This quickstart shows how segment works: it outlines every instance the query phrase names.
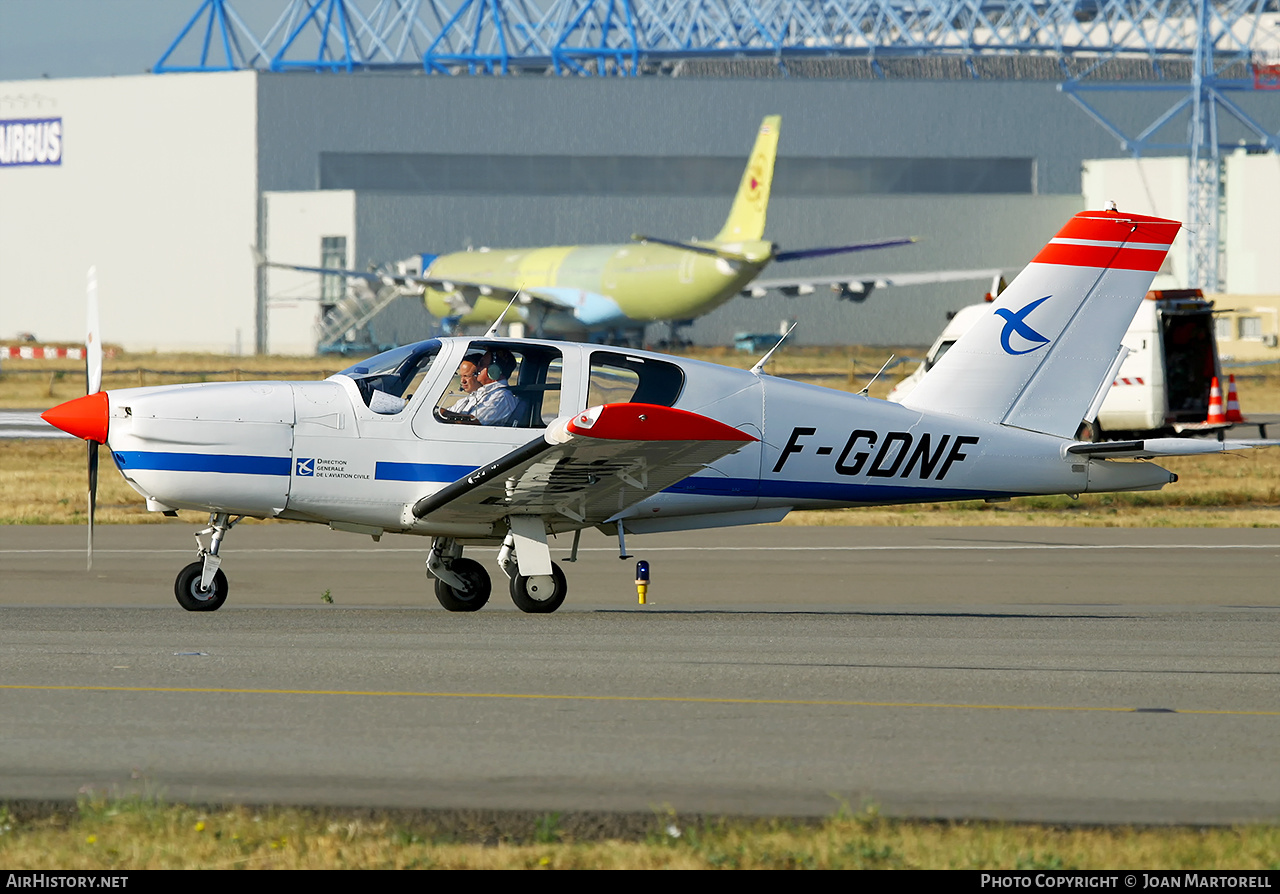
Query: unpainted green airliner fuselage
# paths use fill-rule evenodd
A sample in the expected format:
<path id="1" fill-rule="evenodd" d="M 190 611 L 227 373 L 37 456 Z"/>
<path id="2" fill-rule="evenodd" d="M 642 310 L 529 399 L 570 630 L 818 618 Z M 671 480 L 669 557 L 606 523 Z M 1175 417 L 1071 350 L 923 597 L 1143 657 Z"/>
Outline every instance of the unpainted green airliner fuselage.
<path id="1" fill-rule="evenodd" d="M 508 291 L 519 289 L 549 300 L 545 326 L 550 330 L 603 328 L 693 318 L 717 308 L 744 288 L 773 258 L 773 245 L 767 241 L 754 241 L 715 245 L 740 257 L 714 256 L 654 243 L 547 247 L 523 249 L 484 249 L 439 256 L 428 268 L 429 279 L 454 286 L 453 290 L 428 286 L 424 293 L 427 310 L 437 317 L 456 317 L 461 324 L 483 324 L 497 319 L 508 303 Z M 490 295 L 462 284 L 485 283 L 497 288 Z M 525 316 L 512 308 L 510 319 Z"/>

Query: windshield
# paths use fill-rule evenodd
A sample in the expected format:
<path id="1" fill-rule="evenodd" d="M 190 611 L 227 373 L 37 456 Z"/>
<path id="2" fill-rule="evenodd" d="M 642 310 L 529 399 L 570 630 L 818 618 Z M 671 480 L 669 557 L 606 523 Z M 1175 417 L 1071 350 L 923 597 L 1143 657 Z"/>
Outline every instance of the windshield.
<path id="1" fill-rule="evenodd" d="M 396 348 L 373 357 L 340 371 L 338 375 L 346 376 L 354 380 L 366 404 L 374 408 L 377 413 L 389 410 L 374 406 L 371 402 L 375 394 L 401 399 L 398 408 L 403 408 L 404 402 L 412 393 L 412 386 L 425 375 L 440 350 L 441 344 L 439 340 L 434 339 Z"/>

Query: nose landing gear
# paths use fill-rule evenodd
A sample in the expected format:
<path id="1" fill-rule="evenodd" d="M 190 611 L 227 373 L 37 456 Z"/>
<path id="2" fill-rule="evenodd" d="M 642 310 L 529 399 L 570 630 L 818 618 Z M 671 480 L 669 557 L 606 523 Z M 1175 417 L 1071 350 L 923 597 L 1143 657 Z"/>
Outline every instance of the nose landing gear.
<path id="1" fill-rule="evenodd" d="M 242 520 L 243 515 L 232 519 L 225 513 L 211 513 L 209 526 L 194 535 L 197 543 L 199 559 L 181 569 L 175 580 L 175 596 L 180 605 L 188 611 L 215 611 L 223 605 L 227 597 L 229 588 L 226 576 L 220 569 L 219 551 L 221 542 L 229 530 Z M 208 548 L 201 539 L 202 535 L 211 535 Z"/>
<path id="2" fill-rule="evenodd" d="M 222 570 L 217 570 L 210 585 L 202 588 L 201 581 L 204 562 L 200 560 L 185 566 L 179 573 L 175 581 L 175 596 L 180 605 L 188 611 L 215 611 L 225 602 L 228 592 L 228 581 Z"/>

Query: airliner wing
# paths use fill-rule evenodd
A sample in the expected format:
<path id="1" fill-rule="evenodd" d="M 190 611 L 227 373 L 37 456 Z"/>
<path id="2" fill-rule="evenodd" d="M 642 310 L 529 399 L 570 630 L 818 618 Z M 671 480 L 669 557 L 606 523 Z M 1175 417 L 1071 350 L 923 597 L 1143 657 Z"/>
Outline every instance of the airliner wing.
<path id="1" fill-rule="evenodd" d="M 395 273 L 387 271 L 362 271 L 339 268 L 309 266 L 270 261 L 255 251 L 258 265 L 299 272 L 338 276 L 362 280 L 375 287 L 388 286 L 400 288 L 413 293 L 420 293 L 427 288 L 445 292 L 454 308 L 460 314 L 470 312 L 477 297 L 489 297 L 503 301 L 509 301 L 518 294 L 515 288 L 487 283 L 469 282 L 421 275 L 414 273 Z M 520 303 L 526 305 L 533 303 L 544 305 L 548 309 L 573 311 L 575 305 L 564 296 L 549 290 L 523 288 L 519 290 Z"/>
<path id="2" fill-rule="evenodd" d="M 905 273 L 876 273 L 829 276 L 757 279 L 751 282 L 741 293 L 748 297 L 764 297 L 769 290 L 778 290 L 792 297 L 811 294 L 821 287 L 828 287 L 842 298 L 861 301 L 876 288 L 964 281 L 993 280 L 1004 272 L 997 268 L 982 269 L 929 271 Z"/>
<path id="3" fill-rule="evenodd" d="M 757 439 L 753 436 L 711 418 L 667 407 L 643 404 L 607 404 L 552 423 L 544 435 L 414 503 L 413 517 L 441 523 L 491 523 L 510 515 L 539 516 L 580 527 L 603 524 L 624 509 L 663 490 Z"/>

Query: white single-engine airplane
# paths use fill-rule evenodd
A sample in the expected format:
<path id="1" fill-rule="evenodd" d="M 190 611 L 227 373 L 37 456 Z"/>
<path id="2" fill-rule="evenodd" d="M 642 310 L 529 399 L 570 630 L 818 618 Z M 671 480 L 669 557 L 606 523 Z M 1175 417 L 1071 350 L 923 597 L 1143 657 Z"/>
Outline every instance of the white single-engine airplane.
<path id="1" fill-rule="evenodd" d="M 432 537 L 426 564 L 439 602 L 450 611 L 477 611 L 490 598 L 490 575 L 462 552 L 468 545 L 501 544 L 498 560 L 516 605 L 525 612 L 554 612 L 567 595 L 565 575 L 551 559 L 548 537 L 594 527 L 616 536 L 625 555 L 625 535 L 780 521 L 790 510 L 1161 488 L 1177 478 L 1147 458 L 1278 445 L 1280 441 L 1214 441 L 1178 439 L 1093 443 L 1078 436 L 1095 415 L 1125 353 L 1120 340 L 1180 227 L 1177 222 L 1110 211 L 1080 213 L 1046 246 L 900 405 L 762 375 L 763 360 L 750 371 L 601 346 L 488 336 L 432 339 L 388 351 L 321 381 L 193 384 L 92 393 L 44 413 L 50 423 L 90 442 L 91 471 L 99 442 L 152 511 L 209 511 L 210 525 L 196 535 L 199 556 L 176 577 L 175 596 L 188 611 L 215 610 L 228 596 L 220 549 L 227 531 L 243 517 L 294 519 L 379 537 L 386 531 Z M 458 405 L 454 381 L 476 396 Z"/>

